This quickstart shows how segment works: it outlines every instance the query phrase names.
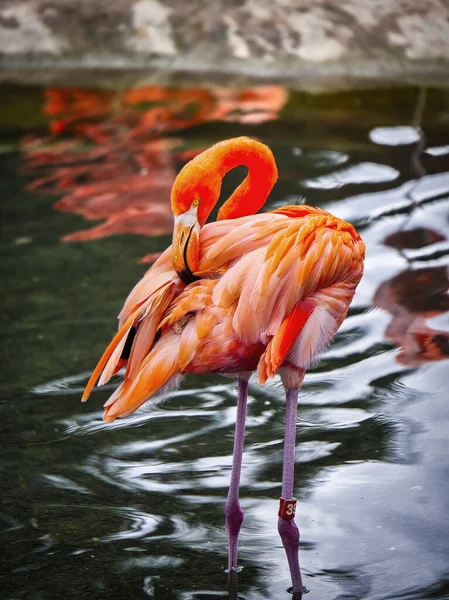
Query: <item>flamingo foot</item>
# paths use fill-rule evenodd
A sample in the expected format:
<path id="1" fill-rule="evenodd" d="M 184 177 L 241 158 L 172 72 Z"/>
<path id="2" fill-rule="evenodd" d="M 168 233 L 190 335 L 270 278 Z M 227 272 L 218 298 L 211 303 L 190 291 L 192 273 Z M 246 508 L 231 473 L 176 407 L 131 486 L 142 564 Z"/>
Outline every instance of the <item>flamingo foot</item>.
<path id="1" fill-rule="evenodd" d="M 228 533 L 228 572 L 234 571 L 238 571 L 237 563 L 238 545 L 238 537 L 244 518 L 244 513 L 238 501 L 234 499 L 226 501 L 225 509 L 226 525 Z"/>
<path id="2" fill-rule="evenodd" d="M 238 572 L 235 570 L 230 570 L 228 576 L 228 600 L 237 600 L 241 597 L 238 594 Z"/>
<path id="3" fill-rule="evenodd" d="M 228 573 L 238 572 L 237 562 L 238 544 L 238 537 L 244 517 L 244 513 L 240 505 L 239 498 L 239 489 L 242 461 L 246 415 L 248 384 L 247 378 L 239 377 L 237 411 L 232 468 L 230 486 L 225 508 L 225 519 L 228 532 Z"/>
<path id="4" fill-rule="evenodd" d="M 291 592 L 292 591 L 294 600 L 301 600 L 304 592 L 303 587 L 299 563 L 299 559 L 298 555 L 300 534 L 297 526 L 294 520 L 279 517 L 278 522 L 278 530 L 287 556 L 292 582 Z"/>

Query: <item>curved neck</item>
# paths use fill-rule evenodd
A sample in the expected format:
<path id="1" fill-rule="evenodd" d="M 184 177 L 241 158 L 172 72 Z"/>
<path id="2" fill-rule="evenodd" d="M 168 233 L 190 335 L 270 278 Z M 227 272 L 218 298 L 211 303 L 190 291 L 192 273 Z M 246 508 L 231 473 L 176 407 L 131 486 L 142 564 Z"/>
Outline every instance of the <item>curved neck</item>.
<path id="1" fill-rule="evenodd" d="M 238 166 L 245 166 L 249 169 L 247 176 L 223 205 L 218 214 L 218 220 L 232 219 L 256 213 L 264 204 L 278 177 L 277 167 L 271 150 L 263 144 L 249 138 L 241 137 L 223 143 L 222 148 L 218 143 L 215 157 L 219 173 L 222 180 L 226 173 Z"/>
<path id="2" fill-rule="evenodd" d="M 248 175 L 218 212 L 218 220 L 233 219 L 254 214 L 263 206 L 277 178 L 277 169 L 274 158 L 269 148 L 260 142 L 244 137 L 240 137 L 220 142 L 196 157 L 183 168 L 175 180 L 172 191 L 172 210 L 175 217 L 175 226 L 173 236 L 173 268 L 187 285 L 196 279 L 195 272 L 199 264 L 200 244 L 199 230 L 203 226 L 219 198 L 223 178 L 227 172 L 241 164 L 248 168 Z"/>
<path id="3" fill-rule="evenodd" d="M 247 176 L 221 208 L 218 214 L 219 220 L 236 218 L 254 214 L 263 206 L 277 178 L 278 173 L 275 161 L 271 150 L 262 143 L 247 137 L 240 137 L 219 142 L 190 161 L 180 172 L 174 184 L 172 192 L 172 208 L 175 215 L 183 213 L 190 209 L 194 199 L 199 199 L 197 215 L 199 224 L 202 227 L 219 199 L 223 177 L 227 172 L 238 166 L 246 166 L 248 170 Z"/>

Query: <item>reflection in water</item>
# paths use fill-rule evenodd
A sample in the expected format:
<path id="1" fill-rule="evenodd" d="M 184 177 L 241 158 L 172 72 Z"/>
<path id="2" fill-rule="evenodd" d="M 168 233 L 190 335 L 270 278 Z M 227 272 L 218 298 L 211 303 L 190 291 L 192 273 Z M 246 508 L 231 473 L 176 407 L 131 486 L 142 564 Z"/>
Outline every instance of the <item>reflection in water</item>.
<path id="1" fill-rule="evenodd" d="M 100 407 L 115 385 L 96 391 L 90 407 L 78 403 L 88 372 L 115 326 L 110 316 L 144 269 L 135 261 L 146 252 L 160 249 L 135 236 L 127 249 L 130 260 L 121 262 L 122 244 L 116 235 L 103 244 L 65 244 L 57 241 L 77 218 L 54 213 L 48 197 L 22 191 L 27 181 L 16 175 L 21 166 L 16 155 L 0 154 L 4 177 L 3 206 L 11 216 L 0 240 L 5 263 L 4 378 L 0 420 L 2 447 L 2 489 L 0 554 L 2 597 L 20 600 L 50 600 L 76 596 L 77 600 L 154 598 L 161 600 L 226 598 L 226 543 L 222 510 L 229 480 L 236 398 L 233 383 L 217 377 L 191 378 L 163 404 L 110 426 L 102 423 Z M 428 146 L 419 157 L 426 176 L 410 164 L 416 130 L 398 130 L 412 119 L 392 98 L 385 95 L 369 125 L 349 108 L 328 121 L 298 108 L 293 121 L 287 107 L 278 121 L 251 126 L 250 133 L 273 147 L 281 172 L 270 207 L 305 199 L 357 225 L 367 245 L 366 271 L 349 315 L 321 362 L 307 375 L 298 413 L 296 489 L 307 600 L 402 600 L 447 599 L 449 575 L 448 487 L 449 369 L 441 346 L 448 333 L 449 179 L 447 164 L 449 129 L 446 121 L 428 108 L 422 125 Z M 54 105 L 54 134 L 28 141 L 26 159 L 34 182 L 48 178 L 39 189 L 73 199 L 66 208 L 108 221 L 108 202 L 119 186 L 118 165 L 126 177 L 144 178 L 129 153 L 119 151 L 124 138 L 133 156 L 147 156 L 149 173 L 164 186 L 190 154 L 224 136 L 218 123 L 194 130 L 196 149 L 180 140 L 189 125 L 164 129 L 151 112 L 144 144 L 131 138 L 145 111 L 170 105 L 172 119 L 194 119 L 200 108 L 179 112 L 184 100 L 175 100 L 173 91 L 153 87 L 149 96 L 137 90 L 125 104 L 125 93 L 99 95 L 93 117 L 88 96 L 68 94 Z M 242 534 L 238 596 L 247 600 L 288 600 L 289 575 L 275 525 L 282 459 L 283 397 L 277 381 L 263 388 L 251 383 L 241 491 L 246 526 Z M 104 183 L 114 180 L 102 207 L 103 190 L 82 197 L 82 187 Z M 131 198 L 160 198 L 147 191 L 119 188 Z M 278 109 L 255 109 L 254 118 L 275 116 Z M 232 136 L 250 132 L 233 120 Z M 197 101 L 211 115 L 215 109 L 205 98 Z M 424 327 L 430 346 L 414 336 Z M 246 106 L 235 111 L 242 118 L 250 100 L 244 91 Z M 76 119 L 71 119 L 67 105 L 76 104 Z M 97 164 L 102 178 L 96 180 L 92 165 Z M 389 130 L 369 135 L 378 125 Z M 87 151 L 94 160 L 78 161 Z M 239 178 L 230 176 L 228 192 Z M 218 90 L 210 93 L 217 107 Z"/>
<path id="2" fill-rule="evenodd" d="M 425 227 L 410 227 L 410 222 L 418 205 L 413 201 L 413 193 L 426 173 L 422 163 L 422 154 L 425 148 L 425 136 L 419 125 L 422 118 L 425 102 L 425 93 L 421 90 L 415 116 L 416 127 L 403 128 L 397 137 L 398 143 L 416 143 L 411 155 L 411 165 L 416 178 L 415 184 L 407 195 L 412 201 L 412 205 L 400 230 L 389 234 L 384 241 L 386 245 L 395 249 L 404 257 L 409 265 L 406 270 L 381 284 L 375 294 L 373 300 L 374 304 L 388 311 L 393 317 L 384 334 L 402 349 L 396 358 L 402 365 L 417 366 L 426 362 L 449 358 L 449 332 L 437 330 L 428 326 L 427 318 L 436 317 L 449 312 L 449 266 L 440 266 L 412 269 L 408 258 L 404 251 L 412 249 L 417 250 L 447 239 L 445 235 L 431 228 Z M 392 136 L 379 135 L 379 130 L 375 130 L 376 136 L 371 138 L 378 143 L 392 143 Z"/>
<path id="3" fill-rule="evenodd" d="M 151 86 L 121 93 L 62 89 L 47 90 L 44 111 L 50 118 L 50 137 L 42 139 L 29 139 L 26 145 L 27 169 L 36 178 L 29 186 L 29 190 L 65 195 L 54 206 L 58 210 L 80 214 L 90 220 L 104 219 L 103 223 L 90 229 L 65 235 L 63 241 L 85 241 L 126 233 L 148 236 L 171 234 L 173 217 L 170 206 L 170 193 L 176 174 L 175 164 L 189 160 L 204 148 L 182 150 L 183 142 L 181 138 L 165 137 L 169 132 L 182 130 L 208 121 L 220 120 L 255 124 L 275 119 L 287 100 L 287 92 L 283 87 L 263 86 L 245 90 L 230 90 L 218 87 L 210 91 L 199 89 L 180 90 Z M 152 253 L 143 258 L 143 262 L 152 262 L 160 254 Z"/>
<path id="4" fill-rule="evenodd" d="M 427 319 L 449 312 L 449 272 L 447 267 L 435 267 L 413 270 L 407 270 L 385 282 L 378 289 L 373 300 L 375 304 L 388 311 L 393 317 L 385 332 L 386 337 L 402 348 L 396 359 L 405 365 L 414 366 L 430 361 L 449 358 L 449 332 L 436 330 L 427 325 Z M 429 236 L 434 233 L 430 231 Z"/>
<path id="5" fill-rule="evenodd" d="M 416 227 L 416 228 L 405 230 L 401 230 L 392 233 L 385 238 L 384 243 L 388 246 L 398 250 L 411 249 L 418 249 L 444 240 L 446 238 L 439 233 L 430 229 L 422 227 Z"/>

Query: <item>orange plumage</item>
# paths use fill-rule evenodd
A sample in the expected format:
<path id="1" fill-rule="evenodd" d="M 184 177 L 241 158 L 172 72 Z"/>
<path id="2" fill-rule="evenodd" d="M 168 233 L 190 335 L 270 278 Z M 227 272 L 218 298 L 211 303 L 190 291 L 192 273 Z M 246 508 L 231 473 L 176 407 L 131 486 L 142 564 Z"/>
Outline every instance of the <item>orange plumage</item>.
<path id="1" fill-rule="evenodd" d="M 124 380 L 107 404 L 104 417 L 107 421 L 130 414 L 172 379 L 185 373 L 237 373 L 257 370 L 260 384 L 272 377 L 283 367 L 292 371 L 309 367 L 315 357 L 329 342 L 343 320 L 363 271 L 364 245 L 353 226 L 320 209 L 304 206 L 288 206 L 268 213 L 228 218 L 230 210 L 234 214 L 251 212 L 251 204 L 248 191 L 251 182 L 245 181 L 221 210 L 221 220 L 205 225 L 200 231 L 197 273 L 204 273 L 205 277 L 187 285 L 181 281 L 172 266 L 172 249 L 167 249 L 148 271 L 130 294 L 120 315 L 120 329 L 96 367 L 82 399 L 87 398 L 101 372 L 100 384 L 105 384 L 126 359 L 123 351 L 132 331 L 133 339 Z M 207 150 L 192 162 L 201 186 L 213 188 L 218 196 L 216 173 L 220 181 L 226 171 L 242 161 L 236 150 L 246 138 L 238 138 Z M 271 154 L 264 145 L 249 140 L 252 146 L 263 146 L 264 151 L 259 164 L 257 155 L 251 157 L 248 179 L 255 180 L 257 168 L 265 170 L 258 182 L 259 204 L 275 175 L 265 168 Z M 188 186 L 191 201 L 199 193 L 194 180 L 189 179 Z M 202 221 L 206 218 L 210 208 L 205 201 L 202 207 Z M 180 189 L 183 182 L 182 172 L 173 189 Z M 237 204 L 243 201 L 244 209 L 237 209 Z"/>
<path id="2" fill-rule="evenodd" d="M 296 502 L 293 496 L 293 485 L 297 397 L 305 372 L 317 355 L 330 341 L 345 317 L 362 274 L 365 246 L 353 226 L 320 209 L 304 206 L 288 206 L 263 214 L 255 214 L 263 205 L 277 178 L 277 168 L 271 151 L 264 145 L 248 138 L 237 138 L 219 143 L 196 157 L 182 169 L 173 186 L 172 209 L 175 216 L 173 243 L 159 258 L 131 292 L 120 315 L 119 331 L 106 350 L 90 379 L 83 396 L 85 401 L 98 378 L 101 386 L 126 363 L 125 379 L 105 404 L 104 420 L 109 421 L 129 415 L 156 393 L 178 381 L 184 373 L 210 373 L 233 374 L 240 379 L 231 481 L 225 511 L 228 534 L 228 570 L 232 578 L 237 571 L 238 535 L 243 519 L 238 493 L 241 469 L 249 374 L 256 369 L 260 384 L 280 373 L 286 392 L 286 407 L 283 474 L 278 529 L 287 555 L 295 600 L 302 598 L 303 589 L 298 557 L 299 531 L 293 519 Z M 204 225 L 218 199 L 224 174 L 239 164 L 248 166 L 248 175 L 218 212 L 218 221 Z"/>

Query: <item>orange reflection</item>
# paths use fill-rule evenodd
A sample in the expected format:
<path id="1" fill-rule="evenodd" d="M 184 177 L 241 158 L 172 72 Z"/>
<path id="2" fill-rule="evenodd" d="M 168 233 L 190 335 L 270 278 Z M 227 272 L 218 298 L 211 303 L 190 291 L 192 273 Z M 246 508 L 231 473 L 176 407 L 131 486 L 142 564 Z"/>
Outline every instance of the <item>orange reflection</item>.
<path id="1" fill-rule="evenodd" d="M 255 124 L 277 119 L 279 112 L 287 102 L 288 96 L 287 90 L 281 86 L 260 86 L 255 88 L 240 90 L 235 90 L 224 88 L 217 88 L 214 93 L 217 100 L 216 105 L 211 115 L 210 120 L 236 121 L 243 123 L 250 123 Z"/>
<path id="2" fill-rule="evenodd" d="M 74 89 L 51 89 L 46 92 L 43 110 L 49 117 L 49 135 L 39 139 L 29 139 L 24 142 L 27 169 L 35 178 L 28 188 L 36 192 L 63 194 L 62 198 L 54 205 L 57 210 L 79 214 L 90 220 L 102 219 L 103 222 L 90 229 L 76 232 L 64 236 L 63 241 L 85 241 L 123 233 L 142 235 L 159 235 L 171 233 L 173 220 L 170 207 L 170 193 L 177 171 L 177 163 L 187 162 L 203 149 L 186 149 L 181 138 L 166 135 L 209 121 L 222 120 L 249 123 L 259 123 L 276 118 L 288 99 L 288 92 L 281 86 L 261 86 L 245 90 L 212 89 L 169 89 L 158 85 L 120 92 Z M 142 259 L 149 261 L 157 258 L 157 252 Z"/>
<path id="3" fill-rule="evenodd" d="M 389 312 L 392 317 L 384 335 L 402 349 L 397 358 L 400 363 L 409 366 L 417 366 L 427 362 L 449 358 L 449 332 L 431 328 L 427 323 L 427 319 L 441 315 L 449 311 L 449 275 L 447 266 L 422 268 L 414 270 L 407 269 L 379 286 L 373 300 L 374 304 Z M 398 249 L 423 247 L 444 238 L 438 233 L 429 229 L 420 228 L 415 236 L 412 230 L 398 232 L 386 240 L 389 245 Z"/>

